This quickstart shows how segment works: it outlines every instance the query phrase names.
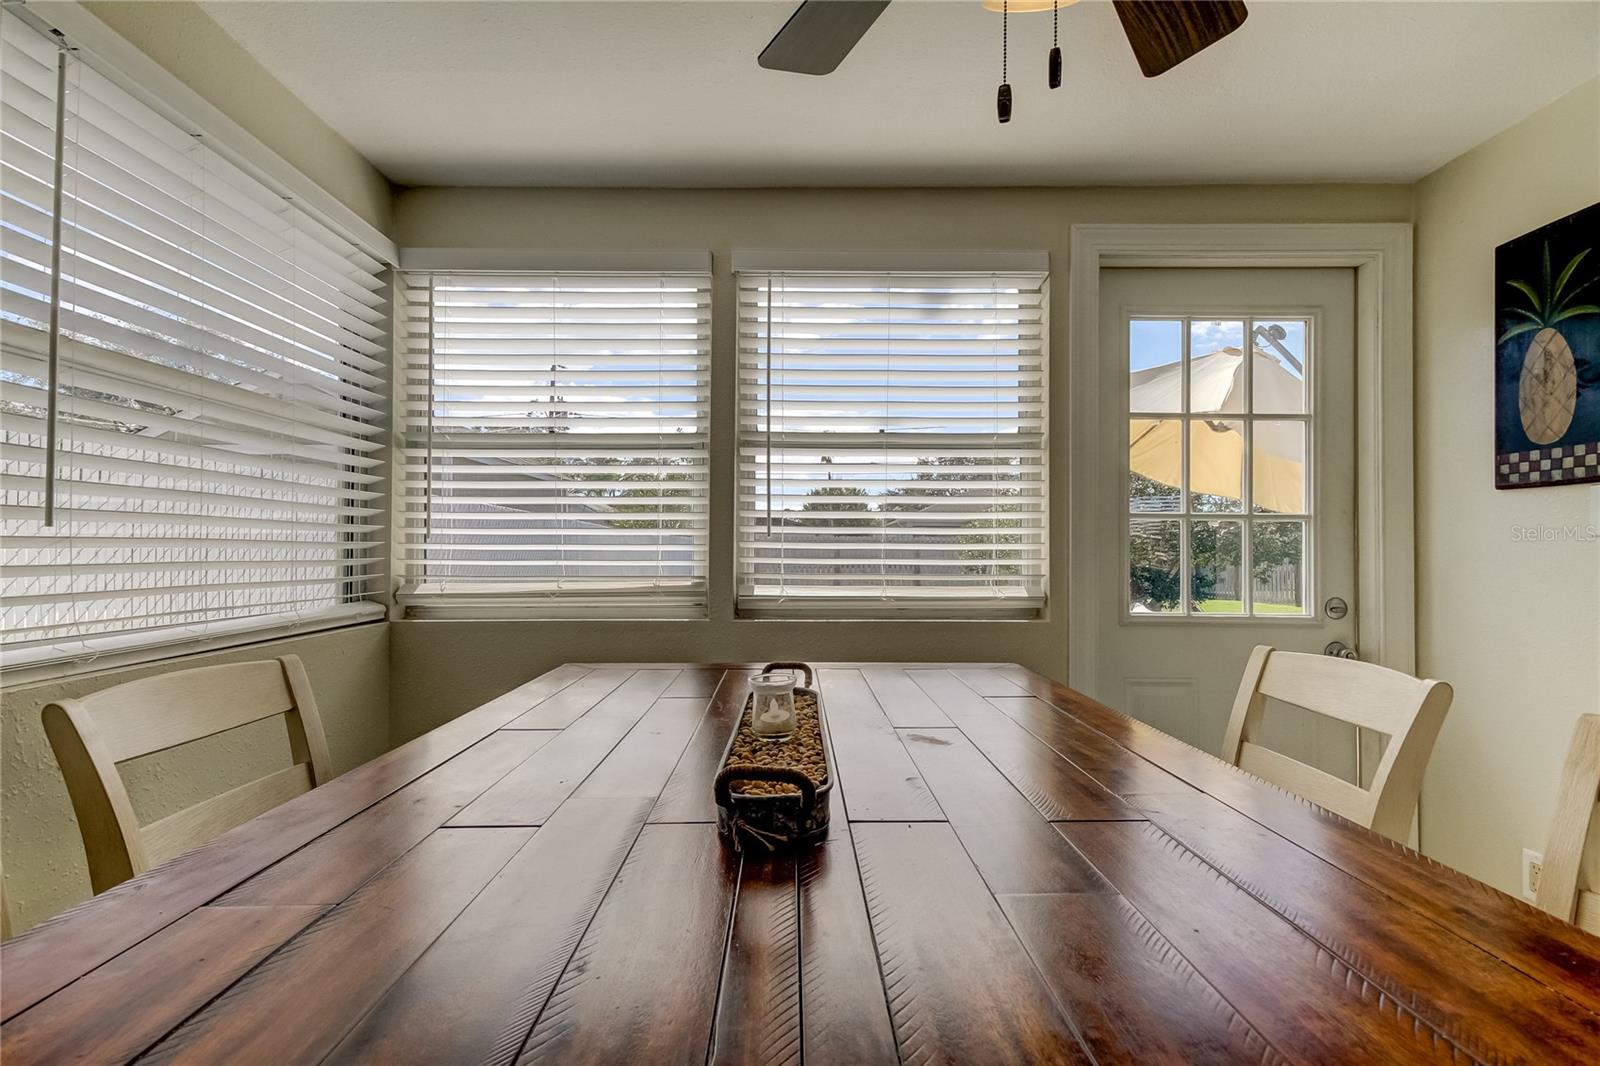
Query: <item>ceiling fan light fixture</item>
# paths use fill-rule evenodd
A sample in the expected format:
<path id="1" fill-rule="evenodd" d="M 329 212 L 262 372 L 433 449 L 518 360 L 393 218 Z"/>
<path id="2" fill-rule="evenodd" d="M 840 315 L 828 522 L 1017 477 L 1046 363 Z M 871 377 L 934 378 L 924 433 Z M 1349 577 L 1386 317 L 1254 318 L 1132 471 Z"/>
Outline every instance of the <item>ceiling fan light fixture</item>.
<path id="1" fill-rule="evenodd" d="M 1009 12 L 1022 14 L 1046 12 L 1070 6 L 1078 2 L 1078 0 L 982 0 L 982 7 L 986 10 L 1003 14 L 1009 2 Z"/>
<path id="2" fill-rule="evenodd" d="M 1059 45 L 1059 5 L 1053 1 L 1052 6 L 1053 23 L 1052 28 L 1052 47 L 1049 54 L 1048 63 L 1048 85 L 1051 90 L 1059 88 L 1062 82 L 1062 57 Z"/>
<path id="3" fill-rule="evenodd" d="M 1004 124 L 1011 122 L 1013 102 L 1012 90 L 1008 80 L 1008 34 L 1009 0 L 1001 0 L 1002 26 L 1002 80 L 997 92 L 997 115 L 999 123 Z"/>

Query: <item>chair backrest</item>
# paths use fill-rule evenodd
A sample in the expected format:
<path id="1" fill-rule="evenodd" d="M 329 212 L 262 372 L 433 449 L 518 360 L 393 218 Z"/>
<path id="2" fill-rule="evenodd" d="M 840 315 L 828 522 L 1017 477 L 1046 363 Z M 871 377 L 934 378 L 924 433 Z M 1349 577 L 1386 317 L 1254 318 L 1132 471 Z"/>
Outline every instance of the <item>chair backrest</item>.
<path id="1" fill-rule="evenodd" d="M 43 708 L 43 723 L 61 769 L 78 819 L 94 891 L 99 893 L 330 779 L 331 771 L 325 736 L 304 668 L 296 655 L 272 660 L 204 667 L 153 676 L 110 688 L 79 699 L 64 699 Z M 286 716 L 293 765 L 146 825 L 139 825 L 118 766 L 126 761 L 188 743 L 276 715 Z"/>
<path id="2" fill-rule="evenodd" d="M 1249 658 L 1225 736 L 1223 757 L 1237 766 L 1392 839 L 1403 841 L 1408 835 L 1425 767 L 1454 693 L 1444 681 L 1422 680 L 1373 664 L 1327 656 L 1282 651 L 1258 645 Z M 1256 743 L 1267 697 L 1386 735 L 1390 737 L 1367 789 Z"/>
<path id="3" fill-rule="evenodd" d="M 1600 715 L 1590 714 L 1578 718 L 1562 773 L 1557 798 L 1557 806 L 1546 845 L 1536 900 L 1539 908 L 1600 936 Z"/>

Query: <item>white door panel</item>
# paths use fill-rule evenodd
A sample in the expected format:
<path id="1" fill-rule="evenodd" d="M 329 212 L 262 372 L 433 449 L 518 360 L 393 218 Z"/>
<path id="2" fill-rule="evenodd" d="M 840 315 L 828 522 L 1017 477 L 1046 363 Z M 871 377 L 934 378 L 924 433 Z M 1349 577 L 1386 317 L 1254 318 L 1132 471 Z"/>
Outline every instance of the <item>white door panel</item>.
<path id="1" fill-rule="evenodd" d="M 1090 491 L 1108 556 L 1096 593 L 1101 621 L 1097 669 L 1101 689 L 1127 712 L 1206 750 L 1218 751 L 1244 663 L 1255 644 L 1320 653 L 1333 640 L 1357 648 L 1354 365 L 1355 277 L 1345 269 L 1107 269 L 1101 273 L 1101 407 L 1107 454 L 1114 457 Z M 1284 751 L 1347 777 L 1356 773 L 1355 735 L 1336 722 L 1296 720 L 1285 714 L 1274 728 Z M 1326 604 L 1335 597 L 1344 601 L 1344 613 L 1331 618 Z"/>

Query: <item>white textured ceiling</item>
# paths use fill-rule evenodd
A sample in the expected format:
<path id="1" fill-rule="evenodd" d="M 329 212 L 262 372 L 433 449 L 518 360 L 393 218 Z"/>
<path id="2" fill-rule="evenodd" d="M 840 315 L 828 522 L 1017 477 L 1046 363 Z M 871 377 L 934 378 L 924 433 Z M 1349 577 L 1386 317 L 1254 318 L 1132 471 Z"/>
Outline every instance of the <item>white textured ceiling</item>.
<path id="1" fill-rule="evenodd" d="M 1050 15 L 1012 16 L 1011 73 L 1017 116 L 1007 127 L 995 123 L 1001 19 L 974 0 L 895 0 L 834 75 L 815 77 L 763 70 L 755 58 L 795 5 L 787 0 L 434 2 L 225 1 L 203 7 L 272 73 L 398 184 L 677 186 L 944 185 L 1414 180 L 1600 72 L 1600 3 L 1318 2 L 1250 0 L 1250 18 L 1238 32 L 1159 79 L 1141 77 L 1110 4 L 1088 0 L 1060 13 L 1067 83 L 1054 93 L 1044 86 Z"/>

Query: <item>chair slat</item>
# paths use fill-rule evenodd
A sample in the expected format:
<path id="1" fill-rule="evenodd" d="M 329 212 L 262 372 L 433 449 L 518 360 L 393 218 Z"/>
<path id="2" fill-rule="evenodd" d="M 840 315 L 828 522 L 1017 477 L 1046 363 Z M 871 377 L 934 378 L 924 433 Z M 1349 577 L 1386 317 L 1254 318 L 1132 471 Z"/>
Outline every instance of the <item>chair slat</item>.
<path id="1" fill-rule="evenodd" d="M 205 667 L 146 678 L 82 698 L 113 761 L 120 762 L 183 744 L 294 709 L 294 703 L 281 666 L 276 660 Z"/>
<path id="2" fill-rule="evenodd" d="M 141 830 L 148 862 L 153 866 L 206 842 L 249 819 L 310 790 L 314 786 L 309 764 L 293 764 L 283 769 L 235 788 L 145 826 Z"/>
<path id="3" fill-rule="evenodd" d="M 1287 789 L 1325 808 L 1361 824 L 1367 824 L 1371 816 L 1372 796 L 1367 791 L 1337 777 L 1268 748 L 1247 741 L 1242 744 L 1237 764 L 1239 768 Z"/>
<path id="4" fill-rule="evenodd" d="M 1258 688 L 1261 694 L 1367 729 L 1393 736 L 1403 734 L 1410 725 L 1430 683 L 1374 664 L 1328 657 L 1274 650 L 1268 659 Z"/>

